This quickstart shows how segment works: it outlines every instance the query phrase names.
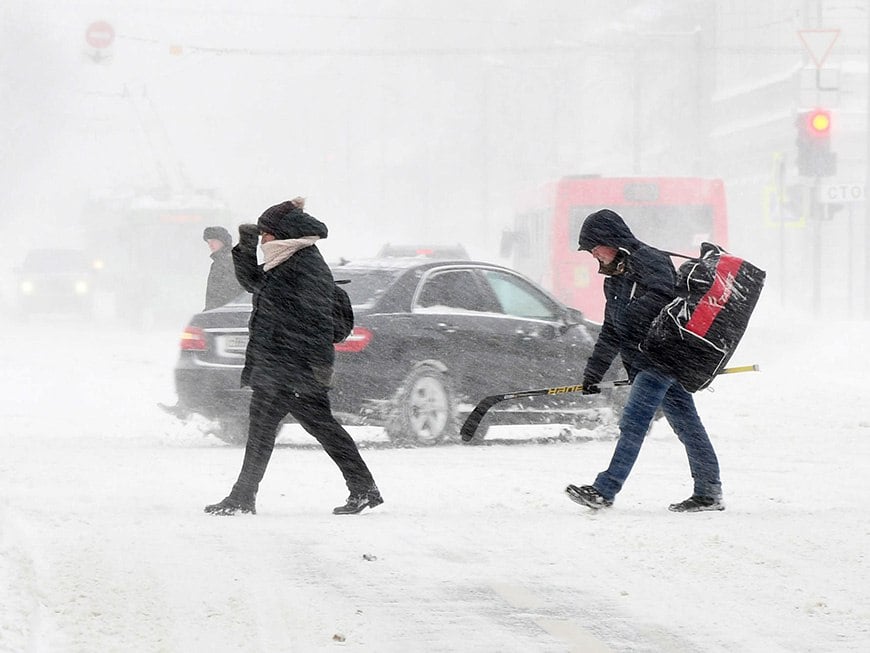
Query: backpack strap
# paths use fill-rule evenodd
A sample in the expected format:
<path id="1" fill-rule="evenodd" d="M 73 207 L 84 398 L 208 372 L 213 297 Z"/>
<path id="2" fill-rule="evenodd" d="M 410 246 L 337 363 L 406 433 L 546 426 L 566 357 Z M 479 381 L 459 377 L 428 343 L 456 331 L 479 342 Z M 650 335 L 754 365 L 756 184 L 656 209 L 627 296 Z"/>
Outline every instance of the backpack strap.
<path id="1" fill-rule="evenodd" d="M 700 256 L 689 256 L 664 250 L 657 250 L 668 255 L 696 262 L 704 260 L 709 254 L 727 254 L 727 251 L 722 247 L 713 243 L 707 242 L 702 242 L 700 246 Z"/>
<path id="2" fill-rule="evenodd" d="M 699 257 L 694 257 L 682 254 L 656 248 L 659 251 L 667 255 L 674 257 L 682 258 L 688 260 L 698 261 L 701 260 Z"/>

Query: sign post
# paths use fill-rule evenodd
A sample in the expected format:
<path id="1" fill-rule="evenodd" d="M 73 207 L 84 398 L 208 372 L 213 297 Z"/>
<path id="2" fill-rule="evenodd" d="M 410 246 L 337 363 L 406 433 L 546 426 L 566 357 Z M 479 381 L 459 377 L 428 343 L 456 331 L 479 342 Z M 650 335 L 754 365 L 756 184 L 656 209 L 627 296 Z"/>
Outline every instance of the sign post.
<path id="1" fill-rule="evenodd" d="M 816 67 L 816 91 L 839 91 L 839 80 L 833 85 L 822 85 L 822 75 L 824 63 L 831 51 L 840 34 L 840 29 L 804 29 L 798 31 L 798 36 L 809 53 Z"/>
<path id="2" fill-rule="evenodd" d="M 111 58 L 111 46 L 115 37 L 114 29 L 108 22 L 100 20 L 91 23 L 87 28 L 85 32 L 85 40 L 89 48 L 86 54 L 96 63 L 106 61 Z"/>

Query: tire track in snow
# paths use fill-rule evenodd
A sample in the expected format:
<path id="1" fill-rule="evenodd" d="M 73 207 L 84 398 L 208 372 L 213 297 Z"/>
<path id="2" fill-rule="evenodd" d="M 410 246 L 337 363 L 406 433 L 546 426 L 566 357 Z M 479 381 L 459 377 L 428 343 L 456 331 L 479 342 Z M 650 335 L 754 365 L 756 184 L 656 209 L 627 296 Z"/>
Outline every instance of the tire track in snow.
<path id="1" fill-rule="evenodd" d="M 568 595 L 553 587 L 538 587 L 534 589 L 512 582 L 495 581 L 488 584 L 494 600 L 501 599 L 516 610 L 515 617 L 530 621 L 566 646 L 571 653 L 611 653 L 622 650 L 681 653 L 693 653 L 697 647 L 656 625 L 640 623 L 597 597 L 590 595 L 577 596 L 575 592 Z"/>

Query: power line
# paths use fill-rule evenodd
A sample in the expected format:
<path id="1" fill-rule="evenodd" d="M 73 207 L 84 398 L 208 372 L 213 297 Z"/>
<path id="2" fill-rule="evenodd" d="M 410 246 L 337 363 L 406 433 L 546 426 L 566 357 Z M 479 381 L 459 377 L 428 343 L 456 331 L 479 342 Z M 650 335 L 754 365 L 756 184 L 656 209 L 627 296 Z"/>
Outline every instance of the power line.
<path id="1" fill-rule="evenodd" d="M 395 57 L 417 56 L 450 57 L 498 55 L 504 56 L 553 55 L 590 54 L 624 54 L 631 49 L 627 46 L 599 42 L 537 46 L 449 48 L 432 47 L 384 49 L 362 48 L 255 48 L 173 44 L 187 52 L 223 55 L 235 55 L 257 57 Z M 797 46 L 769 46 L 747 47 L 709 46 L 709 50 L 721 55 L 803 55 L 804 48 Z M 838 55 L 868 56 L 868 47 L 838 47 Z M 118 39 L 157 44 L 170 42 L 164 40 L 119 34 Z M 668 45 L 674 48 L 685 48 L 687 44 L 674 42 Z"/>

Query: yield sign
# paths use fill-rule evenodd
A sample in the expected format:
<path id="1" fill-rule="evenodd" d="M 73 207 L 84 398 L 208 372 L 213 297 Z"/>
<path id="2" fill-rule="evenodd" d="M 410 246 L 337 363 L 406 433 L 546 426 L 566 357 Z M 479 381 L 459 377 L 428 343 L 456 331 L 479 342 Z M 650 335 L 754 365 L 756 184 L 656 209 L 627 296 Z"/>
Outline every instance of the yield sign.
<path id="1" fill-rule="evenodd" d="M 821 68 L 840 33 L 840 29 L 809 29 L 797 31 L 800 38 L 809 52 L 817 68 Z"/>

